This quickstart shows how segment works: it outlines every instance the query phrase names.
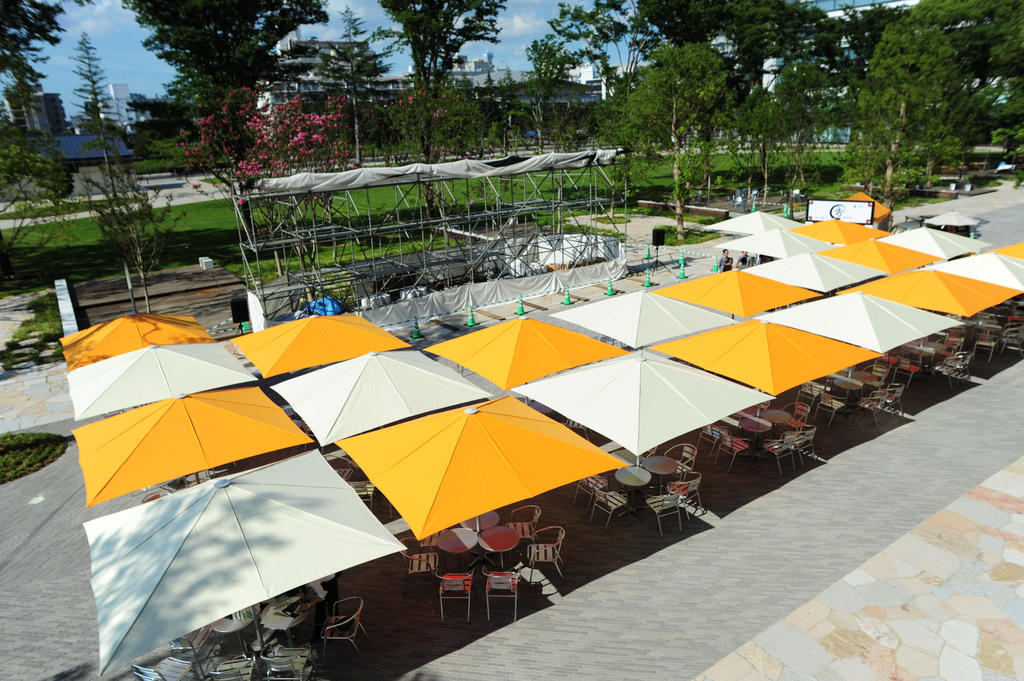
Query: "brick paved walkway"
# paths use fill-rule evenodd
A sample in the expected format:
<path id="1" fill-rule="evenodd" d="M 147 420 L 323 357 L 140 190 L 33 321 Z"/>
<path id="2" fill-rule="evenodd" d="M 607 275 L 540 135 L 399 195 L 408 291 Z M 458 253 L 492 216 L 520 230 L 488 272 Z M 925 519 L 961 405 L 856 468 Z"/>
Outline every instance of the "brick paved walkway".
<path id="1" fill-rule="evenodd" d="M 1019 457 L 1019 405 L 1024 396 L 1024 370 L 1008 353 L 992 363 L 976 362 L 977 386 L 953 395 L 944 381 L 916 377 L 906 400 L 909 419 L 877 429 L 865 418 L 843 419 L 818 439 L 823 462 L 780 476 L 767 465 L 739 465 L 731 474 L 702 460 L 697 467 L 705 473 L 704 501 L 711 510 L 678 533 L 670 527 L 661 540 L 652 521 L 616 520 L 607 532 L 584 520 L 581 506 L 571 506 L 571 489 L 554 490 L 536 500 L 544 509 L 542 524 L 561 524 L 568 530 L 565 579 L 544 571 L 522 595 L 519 621 L 513 624 L 504 603 L 497 604 L 494 620 L 488 624 L 480 598 L 474 602 L 471 622 L 438 622 L 435 587 L 429 582 L 403 584 L 401 562 L 396 556 L 348 571 L 341 577 L 341 595 L 364 595 L 370 640 L 360 642 L 361 654 L 340 645 L 330 651 L 323 675 L 329 679 L 474 679 L 513 676 L 535 679 L 574 678 L 693 677 L 753 638 L 941 508 Z M 0 515 L 6 522 L 0 542 L 0 655 L 8 678 L 70 681 L 96 677 L 96 629 L 82 521 L 138 503 L 132 496 L 86 511 L 74 444 L 65 456 L 44 470 L 0 487 Z M 1002 209 L 991 212 L 984 238 L 998 244 L 1019 241 L 1020 209 Z M 113 670 L 109 677 L 124 678 L 126 670 Z"/>

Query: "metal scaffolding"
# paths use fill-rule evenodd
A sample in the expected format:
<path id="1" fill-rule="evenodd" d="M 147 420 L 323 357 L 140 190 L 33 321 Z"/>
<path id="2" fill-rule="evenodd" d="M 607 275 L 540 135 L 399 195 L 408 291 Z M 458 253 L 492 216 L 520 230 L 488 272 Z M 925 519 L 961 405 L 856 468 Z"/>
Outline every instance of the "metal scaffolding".
<path id="1" fill-rule="evenodd" d="M 233 197 L 246 283 L 270 318 L 294 312 L 313 299 L 329 295 L 344 301 L 347 309 L 367 310 L 461 284 L 530 275 L 553 269 L 568 269 L 609 259 L 608 231 L 619 232 L 614 224 L 600 225 L 594 218 L 624 215 L 624 193 L 597 162 L 570 168 L 549 167 L 506 175 L 493 170 L 486 175 L 460 178 L 399 174 L 395 182 L 376 181 L 357 188 L 311 188 L 266 190 L 261 188 Z M 494 167 L 511 166 L 530 159 L 501 159 Z"/>

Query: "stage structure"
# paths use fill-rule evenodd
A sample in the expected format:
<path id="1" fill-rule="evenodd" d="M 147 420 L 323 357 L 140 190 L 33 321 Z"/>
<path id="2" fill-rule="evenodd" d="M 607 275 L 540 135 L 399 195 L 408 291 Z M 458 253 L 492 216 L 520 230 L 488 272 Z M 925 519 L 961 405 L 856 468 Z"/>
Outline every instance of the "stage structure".
<path id="1" fill-rule="evenodd" d="M 542 293 L 557 287 L 602 281 L 625 270 L 618 236 L 607 234 L 615 225 L 594 224 L 594 218 L 611 215 L 623 218 L 625 191 L 616 187 L 605 168 L 622 160 L 621 150 L 600 150 L 575 153 L 551 153 L 528 158 L 511 157 L 487 161 L 465 160 L 433 165 L 421 164 L 383 168 L 371 167 L 336 173 L 304 173 L 288 177 L 257 180 L 233 198 L 254 328 L 262 328 L 262 319 L 275 320 L 293 317 L 312 301 L 329 295 L 343 301 L 346 308 L 379 322 L 394 323 L 454 312 L 466 306 L 492 303 L 518 295 Z M 505 282 L 495 287 L 479 287 L 485 282 Z M 590 273 L 581 270 L 597 264 L 604 264 Z"/>

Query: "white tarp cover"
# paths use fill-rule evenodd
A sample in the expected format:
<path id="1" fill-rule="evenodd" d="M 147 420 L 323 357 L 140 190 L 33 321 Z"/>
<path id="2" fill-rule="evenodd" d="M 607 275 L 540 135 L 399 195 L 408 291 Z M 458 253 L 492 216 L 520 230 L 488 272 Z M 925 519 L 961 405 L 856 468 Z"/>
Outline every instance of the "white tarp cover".
<path id="1" fill-rule="evenodd" d="M 881 243 L 885 243 L 925 253 L 941 258 L 946 259 L 969 253 L 975 253 L 990 245 L 986 242 L 926 227 L 920 227 L 877 239 Z"/>
<path id="2" fill-rule="evenodd" d="M 759 316 L 759 321 L 780 324 L 883 353 L 893 348 L 961 324 L 949 317 L 925 311 L 909 306 L 857 292 L 817 300 Z"/>
<path id="3" fill-rule="evenodd" d="M 256 378 L 218 342 L 175 345 L 151 346 L 116 356 L 67 372 L 70 393 L 76 420 L 121 410 L 169 398 L 252 381 Z"/>
<path id="4" fill-rule="evenodd" d="M 765 394 L 646 350 L 642 350 L 628 355 L 599 362 L 513 388 L 513 392 L 524 395 L 609 438 L 634 454 L 638 455 L 675 437 L 702 427 L 723 417 L 769 399 Z"/>
<path id="5" fill-rule="evenodd" d="M 968 216 L 956 211 L 951 211 L 946 213 L 925 219 L 924 222 L 927 225 L 944 226 L 976 226 L 983 221 L 972 216 Z"/>
<path id="6" fill-rule="evenodd" d="M 526 277 L 490 280 L 486 282 L 467 284 L 358 313 L 367 320 L 382 327 L 410 323 L 416 316 L 420 321 L 468 310 L 471 305 L 476 308 L 503 302 L 515 301 L 520 296 L 527 297 L 545 295 L 564 291 L 566 285 L 571 289 L 600 282 L 607 282 L 608 278 L 618 279 L 627 275 L 625 256 L 615 260 L 564 270 L 560 270 Z"/>
<path id="7" fill-rule="evenodd" d="M 488 392 L 472 384 L 452 369 L 432 360 L 418 351 L 394 351 L 381 353 L 371 352 L 363 356 L 334 364 L 275 385 L 272 389 L 282 395 L 301 416 L 322 445 L 407 418 L 435 410 L 493 397 Z"/>
<path id="8" fill-rule="evenodd" d="M 931 269 L 1005 287 L 1024 291 L 1024 264 L 1021 260 L 1000 254 L 990 252 L 927 266 L 925 269 Z"/>
<path id="9" fill-rule="evenodd" d="M 786 230 L 801 226 L 802 223 L 788 219 L 776 214 L 755 211 L 714 224 L 715 231 L 748 234 L 757 234 L 773 230 Z"/>
<path id="10" fill-rule="evenodd" d="M 786 258 L 805 253 L 814 253 L 834 247 L 833 244 L 790 232 L 783 229 L 774 229 L 721 243 L 716 247 L 732 251 L 734 259 L 738 259 L 738 253 L 746 252 L 770 256 L 774 258 Z"/>
<path id="11" fill-rule="evenodd" d="M 554 314 L 553 318 L 568 322 L 619 341 L 631 347 L 636 348 L 682 336 L 736 323 L 730 317 L 681 301 L 644 291 L 621 294 Z"/>
<path id="12" fill-rule="evenodd" d="M 752 267 L 743 271 L 751 274 L 787 284 L 821 292 L 826 292 L 885 275 L 883 271 L 857 264 L 817 255 L 816 253 L 806 253 Z"/>
<path id="13" fill-rule="evenodd" d="M 548 153 L 527 158 L 511 157 L 493 160 L 462 160 L 437 164 L 420 163 L 397 167 L 367 167 L 334 173 L 300 173 L 288 177 L 263 179 L 256 182 L 255 189 L 257 193 L 310 193 L 351 190 L 369 187 L 435 180 L 466 179 L 505 176 L 537 171 L 584 168 L 593 165 L 605 166 L 613 164 L 621 151 L 605 149 L 568 153 Z"/>
<path id="14" fill-rule="evenodd" d="M 84 523 L 91 551 L 92 579 L 99 627 L 100 671 L 128 662 L 184 634 L 244 608 L 330 574 L 400 550 L 404 548 L 374 516 L 352 488 L 314 451 L 256 470 L 203 483 L 157 500 Z"/>

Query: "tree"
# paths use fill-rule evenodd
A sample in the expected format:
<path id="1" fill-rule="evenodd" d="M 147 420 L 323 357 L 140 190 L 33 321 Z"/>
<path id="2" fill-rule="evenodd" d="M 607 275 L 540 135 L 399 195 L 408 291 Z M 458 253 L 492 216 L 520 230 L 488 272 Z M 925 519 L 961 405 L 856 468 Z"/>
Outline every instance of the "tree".
<path id="1" fill-rule="evenodd" d="M 569 72 L 576 64 L 576 58 L 568 52 L 557 37 L 550 34 L 541 39 L 535 40 L 526 48 L 526 55 L 532 66 L 530 77 L 526 84 L 526 89 L 532 99 L 530 107 L 538 137 L 538 142 L 543 150 L 545 123 L 551 123 L 551 109 L 555 107 L 559 95 L 565 93 L 569 86 Z M 555 143 L 557 151 L 560 126 L 556 125 Z"/>
<path id="2" fill-rule="evenodd" d="M 456 56 L 465 44 L 472 41 L 497 42 L 497 15 L 506 5 L 505 0 L 381 0 L 380 5 L 399 28 L 378 30 L 373 37 L 392 40 L 394 45 L 407 47 L 411 54 L 415 88 L 437 96 L 445 87 Z"/>
<path id="3" fill-rule="evenodd" d="M 747 99 L 734 110 L 732 127 L 735 132 L 730 141 L 730 150 L 735 162 L 746 174 L 748 204 L 751 198 L 753 178 L 756 170 L 762 181 L 762 200 L 767 194 L 770 174 L 787 140 L 788 133 L 780 98 L 774 93 L 761 85 L 752 90 Z"/>
<path id="4" fill-rule="evenodd" d="M 273 82 L 294 71 L 311 67 L 287 63 L 290 53 L 277 53 L 277 42 L 301 25 L 326 23 L 329 17 L 324 9 L 324 0 L 247 0 L 243 2 L 222 2 L 218 0 L 192 0 L 184 3 L 171 0 L 124 0 L 124 5 L 134 12 L 140 25 L 152 30 L 143 45 L 177 70 L 176 85 L 182 96 L 197 103 L 208 103 L 234 89 L 253 87 L 262 80 Z"/>
<path id="5" fill-rule="evenodd" d="M 891 208 L 900 192 L 900 188 L 913 174 L 914 161 L 922 146 L 937 144 L 952 131 L 948 126 L 935 124 L 946 118 L 950 97 L 954 97 L 961 78 L 949 40 L 939 29 L 916 22 L 911 14 L 887 27 L 873 55 L 864 86 L 859 92 L 853 136 L 848 147 L 851 171 L 869 185 L 881 175 L 884 203 Z"/>
<path id="6" fill-rule="evenodd" d="M 321 53 L 321 60 L 318 70 L 320 76 L 335 82 L 343 84 L 351 106 L 355 156 L 354 161 L 357 166 L 362 165 L 360 131 L 360 114 L 359 109 L 362 93 L 381 76 L 387 72 L 389 66 L 383 62 L 383 56 L 377 54 L 370 48 L 369 43 L 364 37 L 366 33 L 362 26 L 362 22 L 347 5 L 341 13 L 343 30 L 342 43 L 332 48 L 329 52 Z"/>
<path id="7" fill-rule="evenodd" d="M 50 3 L 43 0 L 5 0 L 0 13 L 0 88 L 10 103 L 23 107 L 30 105 L 32 95 L 42 76 L 34 67 L 45 59 L 39 55 L 43 44 L 54 45 L 58 43 L 61 29 L 57 21 L 63 10 L 59 3 Z"/>
<path id="8" fill-rule="evenodd" d="M 818 143 L 829 124 L 830 116 L 828 105 L 837 95 L 835 89 L 829 87 L 827 71 L 817 64 L 799 62 L 787 66 L 780 75 L 772 93 L 779 111 L 780 132 L 785 141 L 783 152 L 790 157 L 792 170 L 786 177 L 787 190 L 806 184 L 805 172 L 807 152 Z"/>
<path id="9" fill-rule="evenodd" d="M 98 136 L 98 145 L 103 155 L 105 170 L 110 171 L 110 155 L 114 149 L 112 135 L 112 123 L 104 117 L 109 101 L 104 92 L 105 84 L 105 75 L 97 53 L 87 34 L 82 32 L 72 60 L 78 64 L 72 71 L 81 79 L 81 85 L 73 91 L 80 99 L 81 110 L 87 121 L 85 129 Z"/>
<path id="10" fill-rule="evenodd" d="M 630 101 L 630 116 L 634 133 L 650 155 L 666 148 L 672 152 L 673 192 L 678 232 L 683 232 L 685 204 L 703 180 L 706 163 L 712 151 L 708 131 L 720 121 L 720 103 L 726 89 L 726 74 L 720 57 L 707 45 L 690 44 L 681 47 L 664 45 L 651 54 L 650 66 L 642 71 L 639 86 Z"/>
<path id="11" fill-rule="evenodd" d="M 52 138 L 37 131 L 24 131 L 5 123 L 0 123 L 0 213 L 10 226 L 0 231 L 0 276 L 10 278 L 16 274 L 10 255 L 15 246 L 24 242 L 37 231 L 37 226 L 43 222 L 52 223 L 64 213 L 63 206 L 71 187 L 68 172 L 61 164 Z"/>
<path id="12" fill-rule="evenodd" d="M 154 203 L 158 198 L 159 192 L 142 187 L 132 166 L 118 159 L 105 171 L 102 182 L 87 181 L 103 200 L 93 200 L 91 192 L 89 203 L 102 237 L 121 257 L 127 268 L 133 269 L 138 276 L 144 297 L 146 312 L 151 311 L 148 289 L 148 276 L 158 263 L 167 239 L 184 215 L 180 212 L 173 213 L 165 207 L 160 209 L 154 207 Z"/>

